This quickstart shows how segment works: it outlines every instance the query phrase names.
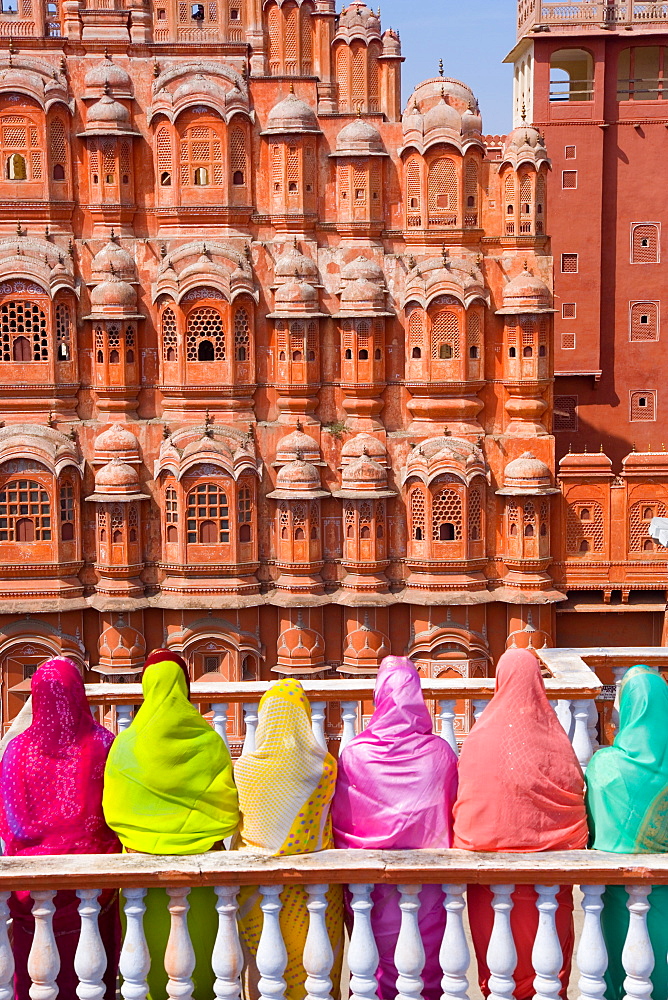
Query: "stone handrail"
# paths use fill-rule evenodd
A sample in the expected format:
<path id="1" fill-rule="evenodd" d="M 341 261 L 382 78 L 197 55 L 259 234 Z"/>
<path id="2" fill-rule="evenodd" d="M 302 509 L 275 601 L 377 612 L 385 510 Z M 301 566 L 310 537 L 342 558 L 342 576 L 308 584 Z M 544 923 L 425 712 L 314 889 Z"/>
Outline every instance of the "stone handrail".
<path id="1" fill-rule="evenodd" d="M 578 29 L 585 24 L 594 28 L 608 28 L 649 25 L 653 27 L 668 25 L 668 3 L 657 0 L 579 0 L 575 2 L 555 2 L 555 0 L 518 0 L 518 38 L 542 26 Z"/>

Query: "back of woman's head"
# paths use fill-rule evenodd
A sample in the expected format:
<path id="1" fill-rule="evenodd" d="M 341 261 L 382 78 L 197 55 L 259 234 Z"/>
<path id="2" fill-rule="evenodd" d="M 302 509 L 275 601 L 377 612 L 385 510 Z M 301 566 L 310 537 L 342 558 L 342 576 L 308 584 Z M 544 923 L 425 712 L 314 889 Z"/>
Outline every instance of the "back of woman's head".
<path id="1" fill-rule="evenodd" d="M 33 721 L 30 729 L 31 735 L 40 737 L 44 749 L 57 752 L 58 748 L 65 748 L 84 733 L 88 733 L 95 727 L 88 704 L 83 679 L 77 665 L 70 658 L 58 657 L 47 661 L 33 675 L 31 682 Z"/>
<path id="2" fill-rule="evenodd" d="M 152 665 L 167 662 L 177 663 L 183 673 L 186 682 L 188 697 L 190 697 L 190 679 L 188 667 L 186 662 L 182 656 L 176 652 L 165 648 L 160 648 L 152 651 L 146 659 L 142 671 L 142 678 L 143 678 L 147 668 Z"/>

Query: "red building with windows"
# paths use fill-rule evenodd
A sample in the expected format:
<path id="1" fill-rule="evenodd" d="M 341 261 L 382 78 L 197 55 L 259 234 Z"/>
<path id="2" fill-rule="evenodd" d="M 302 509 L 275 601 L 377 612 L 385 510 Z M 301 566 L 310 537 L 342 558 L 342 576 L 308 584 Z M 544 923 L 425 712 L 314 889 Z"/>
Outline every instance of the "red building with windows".
<path id="1" fill-rule="evenodd" d="M 602 610 L 608 613 L 605 628 L 618 644 L 665 642 L 666 576 L 665 550 L 647 536 L 650 518 L 668 509 L 668 487 L 666 361 L 662 324 L 666 301 L 664 254 L 668 213 L 665 146 L 668 123 L 668 11 L 665 4 L 592 0 L 566 5 L 538 0 L 520 0 L 518 7 L 518 44 L 508 58 L 515 66 L 514 124 L 530 123 L 543 134 L 551 161 L 548 201 L 554 269 L 554 426 L 559 479 L 564 499 L 560 532 L 564 543 L 552 567 L 553 578 L 570 599 L 557 610 L 559 645 L 594 644 Z"/>
<path id="2" fill-rule="evenodd" d="M 575 373 L 560 375 L 556 429 L 563 427 L 569 394 L 608 401 L 592 411 L 609 428 L 609 376 L 582 375 L 603 370 L 587 242 L 600 240 L 594 223 L 564 243 L 564 226 L 587 213 L 561 212 L 561 199 L 596 183 L 581 167 L 599 119 L 561 126 L 581 180 L 555 197 L 562 147 L 541 135 L 552 105 L 537 81 L 524 120 L 503 140 L 482 135 L 482 122 L 473 91 L 441 74 L 417 86 L 403 111 L 399 102 L 402 55 L 397 34 L 382 30 L 378 15 L 362 3 L 335 12 L 333 0 L 132 1 L 88 7 L 85 0 L 20 1 L 18 10 L 0 12 L 0 670 L 5 725 L 21 704 L 20 687 L 41 660 L 58 652 L 72 656 L 92 678 L 132 678 L 148 649 L 166 644 L 186 657 L 194 678 L 215 672 L 228 680 L 294 676 L 372 675 L 385 654 L 411 654 L 426 676 L 482 676 L 507 645 L 589 644 L 572 598 L 581 589 L 628 610 L 635 590 L 656 590 L 661 553 L 646 549 L 645 524 L 649 513 L 665 513 L 668 456 L 610 449 L 609 458 L 586 435 L 557 468 L 553 435 L 553 310 L 558 309 L 558 371 L 577 356 Z M 637 198 L 626 226 L 631 253 L 659 253 L 658 210 Z M 644 332 L 659 316 L 658 285 L 645 281 L 632 293 L 642 306 L 633 323 Z M 555 228 L 564 272 L 584 284 L 564 286 L 554 307 L 549 234 Z M 639 643 L 659 639 L 664 616 L 634 607 Z M 649 404 L 659 365 L 627 385 Z M 566 330 L 561 298 L 574 302 L 577 325 Z M 551 39 L 528 33 L 517 52 Z M 563 331 L 580 339 L 571 355 Z"/>

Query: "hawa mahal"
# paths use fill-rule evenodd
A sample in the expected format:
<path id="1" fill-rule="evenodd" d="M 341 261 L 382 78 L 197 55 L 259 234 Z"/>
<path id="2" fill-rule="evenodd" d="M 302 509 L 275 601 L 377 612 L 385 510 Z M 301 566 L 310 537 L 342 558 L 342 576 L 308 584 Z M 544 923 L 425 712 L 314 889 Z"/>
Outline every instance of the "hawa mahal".
<path id="1" fill-rule="evenodd" d="M 611 248 L 594 188 L 618 141 L 617 131 L 627 129 L 638 174 L 639 129 L 666 143 L 661 91 L 648 111 L 609 80 L 613 55 L 630 80 L 661 26 L 645 24 L 633 38 L 617 23 L 564 25 L 522 0 L 516 66 L 516 122 L 507 137 L 486 136 L 473 90 L 441 72 L 420 84 L 401 107 L 401 41 L 364 2 L 336 10 L 333 0 L 93 0 L 4 0 L 0 20 L 0 597 L 0 661 L 4 725 L 18 712 L 30 673 L 47 657 L 62 652 L 80 663 L 88 679 L 131 680 L 151 647 L 168 646 L 186 656 L 194 679 L 213 674 L 229 681 L 297 677 L 372 676 L 387 653 L 412 655 L 425 676 L 484 676 L 506 645 L 597 645 L 664 645 L 666 553 L 646 536 L 650 518 L 668 511 L 668 459 L 659 437 L 633 436 L 659 418 L 659 272 L 661 224 L 653 185 L 617 207 L 618 242 Z M 604 289 L 617 254 L 634 289 Z M 616 396 L 625 414 L 611 448 L 609 444 Z M 552 69 L 563 84 L 558 100 L 551 92 Z"/>

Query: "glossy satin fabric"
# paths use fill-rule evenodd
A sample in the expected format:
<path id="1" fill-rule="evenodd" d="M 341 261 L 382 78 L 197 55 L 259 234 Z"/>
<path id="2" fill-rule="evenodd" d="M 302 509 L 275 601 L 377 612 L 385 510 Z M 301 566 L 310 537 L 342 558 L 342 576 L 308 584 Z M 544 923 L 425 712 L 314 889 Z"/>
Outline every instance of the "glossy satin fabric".
<path id="1" fill-rule="evenodd" d="M 335 848 L 382 849 L 449 848 L 452 843 L 452 811 L 457 789 L 457 757 L 446 741 L 433 734 L 431 717 L 423 700 L 419 674 L 409 658 L 385 657 L 378 672 L 374 696 L 375 709 L 367 728 L 349 743 L 340 756 L 336 790 L 331 808 Z M 373 893 L 372 927 L 381 958 L 377 974 L 380 1000 L 395 1000 L 397 974 L 393 956 L 400 927 L 399 892 L 393 887 L 376 886 Z M 440 886 L 425 886 L 420 895 L 419 925 L 426 957 L 423 975 L 425 1000 L 440 1000 L 442 974 L 438 957 L 445 927 L 444 897 Z"/>
<path id="2" fill-rule="evenodd" d="M 271 686 L 260 701 L 255 750 L 236 760 L 234 769 L 242 818 L 238 849 L 278 856 L 312 853 L 333 847 L 329 810 L 336 779 L 336 761 L 316 740 L 312 732 L 310 706 L 300 682 L 293 680 L 283 680 Z M 302 1000 L 306 992 L 303 953 L 308 928 L 307 893 L 301 886 L 291 886 L 281 892 L 280 925 L 288 957 L 284 975 L 287 1000 Z M 244 951 L 250 966 L 254 965 L 263 921 L 257 887 L 244 887 L 239 896 L 239 924 Z M 332 886 L 327 894 L 326 925 L 334 955 L 332 977 L 334 997 L 338 994 L 343 952 L 343 894 L 340 886 Z M 249 997 L 257 996 L 257 984 L 247 977 L 246 990 Z"/>
<path id="3" fill-rule="evenodd" d="M 32 724 L 8 743 L 0 765 L 0 834 L 5 844 L 5 855 L 37 855 L 111 853 L 120 852 L 119 840 L 105 822 L 102 808 L 103 772 L 114 735 L 94 722 L 86 698 L 83 680 L 74 662 L 61 657 L 44 663 L 32 678 Z M 54 927 L 61 963 L 58 984 L 61 996 L 75 996 L 77 981 L 74 971 L 74 958 L 80 925 L 77 897 L 72 890 L 57 893 Z M 14 921 L 13 945 L 16 964 L 15 984 L 17 1000 L 28 1000 L 27 960 L 34 933 L 30 894 L 24 891 L 12 894 L 11 910 Z M 107 955 L 107 998 L 113 997 L 120 944 L 117 893 L 102 893 L 100 928 Z"/>
<path id="4" fill-rule="evenodd" d="M 224 742 L 189 701 L 183 667 L 172 659 L 146 665 L 142 680 L 144 701 L 129 728 L 118 736 L 110 754 L 105 774 L 104 813 L 126 849 L 154 854 L 188 855 L 206 852 L 237 829 L 239 818 L 238 803 L 229 752 Z M 194 887 L 189 894 L 188 926 L 196 960 L 193 1000 L 212 1000 L 214 980 L 211 959 L 217 929 L 216 898 L 212 887 Z M 165 889 L 152 889 L 147 893 L 144 929 L 152 961 L 148 979 L 150 1000 L 164 1000 L 167 980 L 163 961 L 170 928 Z"/>
<path id="5" fill-rule="evenodd" d="M 621 853 L 665 853 L 668 848 L 668 686 L 661 675 L 642 665 L 629 670 L 621 684 L 619 713 L 620 721 L 619 730 L 611 747 L 602 748 L 595 754 L 586 771 L 586 798 L 593 849 Z M 603 931 L 609 956 L 606 997 L 610 1000 L 622 1000 L 624 973 L 621 958 L 629 923 L 626 889 L 622 886 L 608 886 L 604 894 Z M 654 952 L 655 963 L 652 979 L 654 997 L 668 997 L 668 887 L 655 887 L 649 897 L 648 926 Z"/>
<path id="6" fill-rule="evenodd" d="M 464 742 L 459 765 L 459 789 L 454 811 L 454 847 L 473 851 L 535 852 L 585 848 L 588 836 L 582 773 L 568 738 L 547 699 L 538 661 L 528 650 L 512 649 L 503 654 L 497 666 L 495 695 Z M 515 891 L 511 920 L 518 956 L 515 997 L 520 1000 L 532 997 L 534 973 L 530 958 L 538 922 L 535 891 L 529 887 Z M 468 907 L 481 987 L 485 996 L 489 995 L 486 956 L 491 930 L 491 891 L 483 886 L 468 886 Z M 558 897 L 557 927 L 564 959 L 561 975 L 562 997 L 566 997 L 574 943 L 572 915 L 572 890 L 563 886 Z"/>

